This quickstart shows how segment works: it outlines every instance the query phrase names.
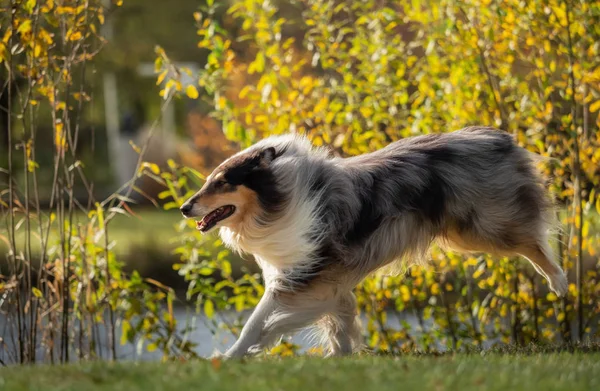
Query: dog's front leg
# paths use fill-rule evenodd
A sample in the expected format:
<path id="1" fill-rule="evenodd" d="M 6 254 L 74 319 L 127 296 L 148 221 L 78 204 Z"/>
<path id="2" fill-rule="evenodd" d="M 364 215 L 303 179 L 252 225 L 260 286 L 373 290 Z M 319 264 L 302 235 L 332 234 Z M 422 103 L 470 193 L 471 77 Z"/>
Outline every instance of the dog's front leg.
<path id="1" fill-rule="evenodd" d="M 239 338 L 233 346 L 226 352 L 224 356 L 230 358 L 240 358 L 247 354 L 251 347 L 260 343 L 265 323 L 269 317 L 271 315 L 277 310 L 279 306 L 274 293 L 271 289 L 267 289 L 264 294 L 259 303 L 244 326 L 242 330 Z"/>

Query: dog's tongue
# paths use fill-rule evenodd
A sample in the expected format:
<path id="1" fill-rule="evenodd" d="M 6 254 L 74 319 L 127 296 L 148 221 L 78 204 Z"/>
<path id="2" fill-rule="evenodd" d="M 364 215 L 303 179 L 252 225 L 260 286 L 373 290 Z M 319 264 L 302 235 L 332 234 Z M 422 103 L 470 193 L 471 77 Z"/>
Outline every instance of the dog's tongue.
<path id="1" fill-rule="evenodd" d="M 196 222 L 196 228 L 202 232 L 209 230 L 221 220 L 225 217 L 227 217 L 233 213 L 235 207 L 227 205 L 229 206 L 224 206 L 216 209 L 205 216 L 199 221 Z"/>
<path id="2" fill-rule="evenodd" d="M 222 208 L 219 208 L 214 211 L 210 213 L 205 216 L 199 221 L 196 222 L 196 228 L 202 232 L 203 232 L 209 227 L 213 224 L 214 220 L 218 218 L 222 211 Z"/>

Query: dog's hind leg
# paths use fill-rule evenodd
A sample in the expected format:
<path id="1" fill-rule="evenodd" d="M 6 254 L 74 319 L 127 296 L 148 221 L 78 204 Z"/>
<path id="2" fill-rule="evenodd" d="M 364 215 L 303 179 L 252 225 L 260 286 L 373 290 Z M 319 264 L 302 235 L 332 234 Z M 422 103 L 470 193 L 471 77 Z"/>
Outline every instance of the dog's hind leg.
<path id="1" fill-rule="evenodd" d="M 568 281 L 564 272 L 553 259 L 553 252 L 547 242 L 543 243 L 537 242 L 539 243 L 522 248 L 518 252 L 529 260 L 537 271 L 549 281 L 550 289 L 553 291 L 559 296 L 564 296 L 568 291 Z"/>
<path id="2" fill-rule="evenodd" d="M 486 241 L 482 236 L 475 235 L 472 233 L 459 235 L 455 232 L 449 231 L 441 243 L 459 251 L 472 252 L 486 252 L 494 254 L 507 256 L 520 255 L 528 259 L 537 272 L 548 281 L 550 288 L 559 296 L 564 296 L 568 290 L 568 282 L 565 273 L 554 260 L 553 252 L 548 242 L 546 234 L 534 235 L 535 229 L 527 233 L 523 232 L 519 235 L 514 236 L 512 241 L 518 244 L 508 246 L 502 242 L 498 242 L 494 243 L 494 237 L 488 236 Z M 505 236 L 508 237 L 511 233 L 508 229 Z"/>

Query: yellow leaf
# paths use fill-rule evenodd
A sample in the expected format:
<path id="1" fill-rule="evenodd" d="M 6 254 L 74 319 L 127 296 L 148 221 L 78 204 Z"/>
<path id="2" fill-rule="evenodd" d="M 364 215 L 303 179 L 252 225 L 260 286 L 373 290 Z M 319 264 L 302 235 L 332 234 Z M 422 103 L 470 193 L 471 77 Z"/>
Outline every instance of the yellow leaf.
<path id="1" fill-rule="evenodd" d="M 81 39 L 82 37 L 82 36 L 81 32 L 77 31 L 70 34 L 69 39 L 71 41 L 76 41 Z"/>
<path id="2" fill-rule="evenodd" d="M 213 317 L 214 313 L 214 305 L 212 301 L 211 300 L 207 300 L 204 304 L 204 312 L 205 314 L 209 319 Z"/>
<path id="3" fill-rule="evenodd" d="M 28 171 L 31 172 L 32 172 L 37 168 L 40 166 L 34 161 L 30 159 L 28 159 L 27 162 Z"/>
<path id="4" fill-rule="evenodd" d="M 186 89 L 186 94 L 189 98 L 194 99 L 198 98 L 199 95 L 197 90 L 195 86 L 193 85 L 189 85 Z"/>
<path id="5" fill-rule="evenodd" d="M 66 143 L 65 137 L 63 133 L 63 129 L 64 127 L 62 122 L 57 122 L 55 128 L 55 143 L 57 148 L 60 149 L 65 148 L 63 147 L 67 144 Z"/>
<path id="6" fill-rule="evenodd" d="M 141 149 L 134 143 L 132 142 L 134 141 L 130 140 L 129 143 L 134 151 L 139 154 L 141 153 Z"/>
<path id="7" fill-rule="evenodd" d="M 259 115 L 255 117 L 254 120 L 257 123 L 261 123 L 266 122 L 268 121 L 268 117 L 265 115 Z"/>
<path id="8" fill-rule="evenodd" d="M 240 92 L 238 96 L 240 99 L 244 99 L 248 94 L 250 91 L 250 86 L 245 86 Z"/>
<path id="9" fill-rule="evenodd" d="M 141 169 L 147 168 L 149 169 L 156 175 L 160 174 L 160 169 L 158 165 L 154 163 L 148 162 L 143 162 L 141 166 Z"/>
<path id="10" fill-rule="evenodd" d="M 34 287 L 33 286 L 32 291 L 35 297 L 41 298 L 42 297 L 42 293 L 38 288 Z"/>
<path id="11" fill-rule="evenodd" d="M 589 106 L 589 107 L 590 112 L 595 112 L 599 110 L 600 108 L 600 99 Z"/>
<path id="12" fill-rule="evenodd" d="M 18 27 L 17 32 L 24 34 L 31 32 L 32 28 L 31 26 L 32 24 L 31 20 L 27 19 L 25 20 L 24 20 L 22 24 Z"/>
<path id="13" fill-rule="evenodd" d="M 160 73 L 157 79 L 156 85 L 160 85 L 164 80 L 168 72 L 168 70 L 164 70 L 164 71 Z"/>
<path id="14" fill-rule="evenodd" d="M 104 216 L 104 212 L 100 203 L 96 202 L 96 211 L 98 218 L 99 229 L 104 230 L 105 223 Z"/>

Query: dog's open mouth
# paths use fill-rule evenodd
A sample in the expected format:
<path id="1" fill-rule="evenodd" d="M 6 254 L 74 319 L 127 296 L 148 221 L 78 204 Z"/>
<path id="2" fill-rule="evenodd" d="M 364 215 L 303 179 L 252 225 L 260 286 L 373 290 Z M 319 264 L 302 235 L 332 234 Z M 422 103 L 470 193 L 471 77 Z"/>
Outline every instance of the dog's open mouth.
<path id="1" fill-rule="evenodd" d="M 196 228 L 203 233 L 207 232 L 215 226 L 219 222 L 231 216 L 235 211 L 235 206 L 231 205 L 225 205 L 214 210 L 208 214 L 204 216 L 201 220 L 196 222 Z"/>

